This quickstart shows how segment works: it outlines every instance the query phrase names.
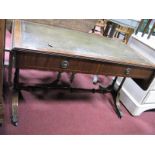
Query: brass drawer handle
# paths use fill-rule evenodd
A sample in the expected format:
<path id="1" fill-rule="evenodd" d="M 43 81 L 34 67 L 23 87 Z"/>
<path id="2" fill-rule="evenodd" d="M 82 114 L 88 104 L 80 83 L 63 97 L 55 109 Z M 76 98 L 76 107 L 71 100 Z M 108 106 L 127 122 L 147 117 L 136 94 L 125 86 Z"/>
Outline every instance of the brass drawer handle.
<path id="1" fill-rule="evenodd" d="M 70 63 L 66 60 L 63 60 L 61 63 L 61 68 L 64 69 L 68 68 L 69 64 Z"/>
<path id="2" fill-rule="evenodd" d="M 131 71 L 131 68 L 127 68 L 125 71 L 125 75 L 129 75 Z"/>

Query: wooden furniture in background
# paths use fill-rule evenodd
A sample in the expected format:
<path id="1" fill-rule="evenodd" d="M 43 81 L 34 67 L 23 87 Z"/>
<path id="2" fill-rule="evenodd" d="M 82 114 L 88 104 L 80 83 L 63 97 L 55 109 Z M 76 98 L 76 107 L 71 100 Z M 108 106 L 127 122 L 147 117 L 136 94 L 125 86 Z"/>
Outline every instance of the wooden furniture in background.
<path id="1" fill-rule="evenodd" d="M 107 24 L 105 29 L 103 33 L 103 36 L 107 37 L 112 38 L 115 31 L 115 29 L 117 26 L 118 25 L 109 20 L 107 20 Z"/>
<path id="2" fill-rule="evenodd" d="M 104 36 L 108 36 L 106 37 L 112 38 L 114 35 L 122 33 L 124 36 L 124 41 L 127 43 L 129 39 L 129 38 L 134 31 L 137 27 L 138 25 L 138 21 L 133 20 L 129 19 L 108 19 L 107 21 L 107 25 L 105 30 L 104 32 Z"/>
<path id="3" fill-rule="evenodd" d="M 143 32 L 142 33 L 142 38 L 146 32 L 147 31 L 152 20 L 153 19 L 149 19 L 144 28 Z"/>
<path id="4" fill-rule="evenodd" d="M 139 24 L 135 32 L 136 35 L 139 31 L 142 25 L 143 25 L 144 19 L 142 19 Z"/>
<path id="5" fill-rule="evenodd" d="M 149 39 L 154 31 L 155 29 L 155 21 L 148 35 L 147 39 Z"/>
<path id="6" fill-rule="evenodd" d="M 115 30 L 114 36 L 113 37 L 119 38 L 119 35 L 122 34 L 123 36 L 123 42 L 127 44 L 129 39 L 133 33 L 134 31 L 134 29 L 132 28 L 127 27 L 123 26 L 118 26 Z"/>
<path id="7" fill-rule="evenodd" d="M 114 40 L 110 38 L 107 38 L 73 30 L 66 29 L 58 27 L 44 25 L 21 20 L 15 20 L 13 28 L 13 41 L 12 52 L 15 59 L 15 76 L 13 84 L 14 84 L 14 94 L 12 104 L 12 122 L 17 126 L 18 118 L 17 112 L 18 102 L 18 94 L 21 89 L 28 90 L 45 89 L 59 89 L 68 90 L 72 92 L 77 91 L 91 92 L 95 93 L 96 92 L 104 94 L 105 93 L 111 93 L 113 94 L 115 110 L 120 118 L 121 114 L 119 106 L 119 92 L 124 82 L 126 77 L 132 77 L 140 79 L 144 79 L 147 81 L 154 76 L 155 65 L 148 60 L 137 52 L 132 49 L 118 40 Z M 67 86 L 59 85 L 57 80 L 53 83 L 41 85 L 31 86 L 26 85 L 19 82 L 20 69 L 28 69 L 49 70 L 63 72 L 81 73 L 101 75 L 103 74 L 106 75 L 119 76 L 124 77 L 120 85 L 116 91 L 114 89 L 114 85 L 118 77 L 116 77 L 112 84 L 106 88 L 100 87 L 97 89 L 92 89 L 72 88 L 71 85 Z"/>
<path id="8" fill-rule="evenodd" d="M 142 36 L 141 34 L 142 37 L 146 34 L 148 33 L 147 39 L 149 39 L 153 33 L 155 28 L 155 20 L 153 19 L 142 19 L 139 24 L 137 30 L 136 28 L 135 34 L 139 33 L 137 32 L 142 32 Z M 152 26 L 150 30 L 149 31 L 150 24 Z"/>
<path id="9" fill-rule="evenodd" d="M 92 32 L 95 33 L 97 31 L 98 33 L 98 31 L 102 34 L 104 34 L 104 32 L 106 28 L 107 24 L 107 20 L 105 19 L 99 19 L 95 25 L 95 26 Z M 99 30 L 95 29 L 98 28 L 99 28 Z"/>
<path id="10" fill-rule="evenodd" d="M 4 19 L 0 19 L 0 125 L 2 125 L 4 118 L 3 103 L 3 66 L 4 56 L 5 36 L 5 21 Z"/>

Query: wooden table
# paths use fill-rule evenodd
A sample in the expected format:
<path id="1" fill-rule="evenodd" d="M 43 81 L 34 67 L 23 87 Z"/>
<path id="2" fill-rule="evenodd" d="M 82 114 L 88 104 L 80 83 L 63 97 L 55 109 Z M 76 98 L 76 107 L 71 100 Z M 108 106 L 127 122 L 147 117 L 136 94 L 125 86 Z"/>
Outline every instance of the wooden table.
<path id="1" fill-rule="evenodd" d="M 137 28 L 139 23 L 137 21 L 129 19 L 108 19 L 107 22 L 108 20 L 107 26 L 104 32 L 104 36 L 113 37 L 115 30 L 117 26 L 120 26 L 132 29 L 133 31 Z M 109 32 L 110 26 L 111 27 L 110 34 Z"/>
<path id="2" fill-rule="evenodd" d="M 2 20 L 1 18 L 0 23 L 0 125 L 2 125 L 4 118 L 3 103 L 3 59 L 4 51 L 5 37 L 5 20 Z"/>
<path id="3" fill-rule="evenodd" d="M 17 125 L 18 119 L 17 111 L 18 103 L 18 95 L 21 89 L 27 90 L 44 89 L 60 89 L 69 90 L 72 92 L 83 92 L 112 93 L 114 100 L 115 109 L 119 117 L 121 117 L 121 114 L 119 106 L 118 97 L 119 92 L 124 82 L 126 77 L 131 77 L 148 81 L 154 76 L 155 64 L 152 63 L 147 59 L 132 49 L 128 46 L 117 40 L 112 39 L 77 31 L 58 27 L 50 26 L 19 20 L 15 20 L 13 28 L 13 38 L 12 53 L 15 59 L 15 69 L 16 67 L 14 82 L 14 94 L 12 104 L 12 121 L 14 125 Z M 44 85 L 29 86 L 25 84 L 19 82 L 19 73 L 20 69 L 28 69 L 49 70 L 63 72 L 82 73 L 100 75 L 106 75 L 117 76 L 114 80 L 111 85 L 106 88 L 100 86 L 99 89 L 89 89 L 73 88 L 70 86 L 62 85 L 58 85 L 59 77 L 52 83 Z M 114 85 L 118 76 L 124 77 L 120 86 L 118 90 L 114 91 Z"/>

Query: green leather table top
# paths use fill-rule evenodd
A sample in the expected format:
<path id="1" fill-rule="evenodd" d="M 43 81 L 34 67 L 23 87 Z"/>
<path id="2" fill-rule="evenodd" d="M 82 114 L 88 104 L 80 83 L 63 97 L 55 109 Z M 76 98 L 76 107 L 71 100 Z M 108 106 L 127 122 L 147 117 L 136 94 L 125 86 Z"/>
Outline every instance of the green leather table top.
<path id="1" fill-rule="evenodd" d="M 64 55 L 74 57 L 81 57 L 87 59 L 93 59 L 91 60 L 114 62 L 121 64 L 133 65 L 142 67 L 151 68 L 155 68 L 155 64 L 152 63 L 138 52 L 134 50 L 127 45 L 116 39 L 107 38 L 102 36 L 99 36 L 95 34 L 91 34 L 73 30 L 57 27 L 39 24 L 20 20 L 16 20 L 14 26 L 13 46 L 12 49 L 17 50 L 32 50 L 36 52 L 44 52 L 49 54 L 53 54 Z"/>

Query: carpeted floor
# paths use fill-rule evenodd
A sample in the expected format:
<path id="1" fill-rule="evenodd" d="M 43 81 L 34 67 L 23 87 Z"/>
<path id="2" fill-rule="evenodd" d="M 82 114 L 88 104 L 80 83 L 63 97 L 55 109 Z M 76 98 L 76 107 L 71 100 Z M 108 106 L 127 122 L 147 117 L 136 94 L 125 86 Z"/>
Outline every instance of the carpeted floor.
<path id="1" fill-rule="evenodd" d="M 152 111 L 143 113 L 141 116 L 135 117 L 131 116 L 122 104 L 121 107 L 124 114 L 122 119 L 118 118 L 112 106 L 112 101 L 111 94 L 101 95 L 103 94 L 81 93 L 72 93 L 61 91 L 54 91 L 54 90 L 43 92 L 44 91 L 34 92 L 30 92 L 22 91 L 24 99 L 23 101 L 20 101 L 19 108 L 19 123 L 18 127 L 14 127 L 10 122 L 10 110 L 11 106 L 10 101 L 10 93 L 7 88 L 5 91 L 6 100 L 5 98 L 5 120 L 4 124 L 0 129 L 0 134 L 53 134 L 106 134 L 155 134 L 155 112 Z M 48 82 L 53 81 L 56 77 L 56 73 L 52 72 L 47 72 L 31 70 L 22 70 L 20 76 L 20 81 L 29 83 Z M 87 88 L 98 87 L 98 85 L 94 86 L 92 83 L 92 79 L 91 75 L 77 74 L 73 83 L 74 87 L 82 87 Z M 108 84 L 109 78 L 100 75 L 101 82 Z M 62 80 L 68 82 L 69 78 L 69 74 L 64 73 L 62 76 Z M 7 33 L 7 38 L 9 38 L 10 33 Z M 5 73 L 7 75 L 7 68 Z M 10 43 L 7 41 L 7 45 Z M 6 60 L 9 58 L 6 56 Z"/>

